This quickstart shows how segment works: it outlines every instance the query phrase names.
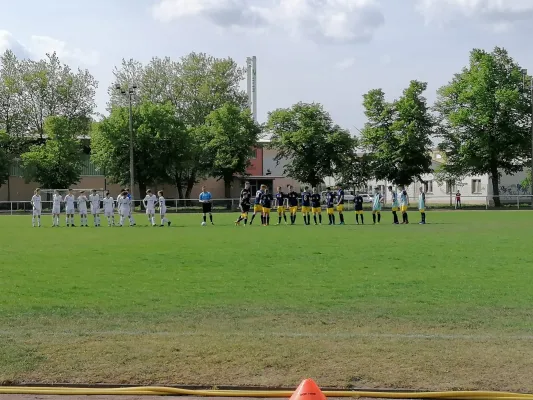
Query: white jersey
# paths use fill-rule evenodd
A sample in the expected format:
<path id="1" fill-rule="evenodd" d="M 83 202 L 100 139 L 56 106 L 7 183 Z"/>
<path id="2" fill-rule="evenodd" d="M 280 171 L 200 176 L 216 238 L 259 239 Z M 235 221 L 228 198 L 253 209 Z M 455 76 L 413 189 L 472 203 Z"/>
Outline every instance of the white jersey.
<path id="1" fill-rule="evenodd" d="M 129 211 L 130 209 L 131 201 L 128 197 L 120 196 L 117 198 L 117 202 L 120 210 L 125 211 Z"/>
<path id="2" fill-rule="evenodd" d="M 79 196 L 77 200 L 78 204 L 78 209 L 80 213 L 87 212 L 87 200 L 86 196 Z"/>
<path id="3" fill-rule="evenodd" d="M 41 211 L 42 207 L 41 196 L 39 195 L 33 195 L 31 200 L 32 206 L 33 204 L 33 209 L 37 211 Z"/>
<path id="4" fill-rule="evenodd" d="M 93 213 L 96 213 L 100 208 L 100 198 L 99 194 L 96 194 L 92 195 L 92 193 L 89 197 L 89 200 L 91 204 L 91 209 Z"/>
<path id="5" fill-rule="evenodd" d="M 74 195 L 71 195 L 67 194 L 64 199 L 64 201 L 66 204 L 66 212 L 67 214 L 71 214 L 74 212 L 74 208 L 75 200 Z"/>
<path id="6" fill-rule="evenodd" d="M 114 210 L 114 201 L 113 197 L 104 197 L 102 201 L 103 201 L 104 210 L 105 212 L 109 212 Z"/>
<path id="7" fill-rule="evenodd" d="M 61 196 L 58 194 L 54 194 L 53 197 L 53 202 L 52 213 L 55 214 L 59 214 L 60 212 L 61 204 L 63 200 Z"/>
<path id="8" fill-rule="evenodd" d="M 151 195 L 147 195 L 144 200 L 144 201 L 146 208 L 147 211 L 155 211 L 155 207 L 158 201 L 157 196 L 156 196 L 152 194 Z"/>
<path id="9" fill-rule="evenodd" d="M 160 214 L 164 215 L 166 212 L 166 205 L 165 198 L 162 196 L 159 197 L 159 202 Z"/>

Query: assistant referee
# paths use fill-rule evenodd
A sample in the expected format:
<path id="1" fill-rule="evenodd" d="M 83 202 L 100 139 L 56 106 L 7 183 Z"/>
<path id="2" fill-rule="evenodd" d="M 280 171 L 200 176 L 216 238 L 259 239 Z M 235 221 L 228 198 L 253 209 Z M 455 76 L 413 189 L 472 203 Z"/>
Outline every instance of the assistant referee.
<path id="1" fill-rule="evenodd" d="M 202 203 L 203 215 L 203 222 L 206 222 L 207 216 L 207 214 L 209 214 L 209 218 L 212 225 L 214 225 L 213 221 L 212 210 L 212 196 L 210 192 L 206 191 L 205 185 L 204 187 L 203 185 L 202 190 L 202 191 L 199 196 L 199 202 Z"/>

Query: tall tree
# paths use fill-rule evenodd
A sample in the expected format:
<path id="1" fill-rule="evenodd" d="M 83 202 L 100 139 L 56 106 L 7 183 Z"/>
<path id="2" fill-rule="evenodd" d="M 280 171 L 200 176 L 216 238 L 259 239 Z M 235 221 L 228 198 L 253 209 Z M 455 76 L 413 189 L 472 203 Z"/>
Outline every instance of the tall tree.
<path id="1" fill-rule="evenodd" d="M 415 179 L 422 180 L 421 175 L 431 171 L 431 138 L 433 126 L 433 120 L 427 106 L 427 101 L 422 95 L 428 84 L 417 81 L 411 81 L 409 87 L 405 89 L 402 96 L 393 102 L 386 101 L 384 92 L 380 89 L 372 90 L 365 94 L 363 103 L 368 120 L 362 132 L 362 142 L 366 150 L 372 154 L 375 161 L 375 167 L 374 171 L 376 179 L 382 179 L 398 185 L 410 185 Z"/>
<path id="2" fill-rule="evenodd" d="M 374 171 L 375 165 L 372 154 L 358 153 L 356 146 L 354 149 L 344 155 L 340 170 L 337 175 L 337 181 L 345 187 L 350 187 L 357 189 L 367 184 L 370 180 L 374 178 Z"/>
<path id="3" fill-rule="evenodd" d="M 202 139 L 205 150 L 205 157 L 210 175 L 224 181 L 226 199 L 231 197 L 231 185 L 235 175 L 244 175 L 250 162 L 252 147 L 257 144 L 261 130 L 260 126 L 253 120 L 249 110 L 243 110 L 238 106 L 228 103 L 209 114 L 204 125 Z"/>
<path id="4" fill-rule="evenodd" d="M 132 108 L 134 157 L 134 175 L 135 181 L 139 186 L 140 192 L 144 193 L 148 186 L 155 183 L 164 181 L 167 176 L 165 163 L 168 159 L 168 153 L 165 153 L 165 145 L 178 136 L 186 128 L 176 116 L 175 109 L 171 104 L 160 105 L 147 102 Z M 94 163 L 115 183 L 125 184 L 129 183 L 129 145 L 130 141 L 129 124 L 129 109 L 124 107 L 114 107 L 109 116 L 97 124 L 91 135 L 91 157 Z"/>
<path id="5" fill-rule="evenodd" d="M 288 160 L 283 172 L 298 181 L 316 186 L 322 183 L 326 177 L 335 175 L 342 171 L 343 156 L 354 149 L 354 140 L 348 131 L 334 124 L 329 114 L 323 109 L 322 105 L 316 103 L 308 104 L 300 102 L 287 109 L 277 109 L 269 114 L 266 128 L 272 135 L 270 146 L 277 150 L 276 162 L 284 159 Z"/>
<path id="6" fill-rule="evenodd" d="M 80 142 L 78 138 L 78 132 L 87 128 L 83 128 L 91 122 L 87 119 L 70 119 L 66 117 L 47 117 L 44 127 L 44 132 L 48 139 L 42 144 L 32 145 L 27 153 L 21 155 L 24 177 L 27 182 L 34 181 L 38 182 L 42 186 L 48 188 L 66 188 L 79 181 L 82 169 L 82 159 L 81 161 L 82 150 Z"/>
<path id="7" fill-rule="evenodd" d="M 114 70 L 115 79 L 109 90 L 111 97 L 110 105 L 125 105 L 125 99 L 116 94 L 115 84 L 135 84 L 139 86 L 135 102 L 149 101 L 161 104 L 168 102 L 174 105 L 178 116 L 186 125 L 189 133 L 190 159 L 175 164 L 176 169 L 170 182 L 177 185 L 179 194 L 184 191 L 184 197 L 189 198 L 192 188 L 205 173 L 202 169 L 201 159 L 204 151 L 200 132 L 207 116 L 213 111 L 221 107 L 228 102 L 244 107 L 247 101 L 245 92 L 241 89 L 241 82 L 244 76 L 244 69 L 239 67 L 231 58 L 223 59 L 212 57 L 202 53 L 192 53 L 175 61 L 169 58 L 153 58 L 146 66 L 134 60 L 123 61 L 121 66 Z"/>
<path id="8" fill-rule="evenodd" d="M 439 146 L 446 154 L 448 163 L 464 174 L 489 174 L 492 184 L 492 191 L 495 196 L 495 205 L 500 207 L 499 189 L 501 170 L 508 174 L 516 173 L 523 168 L 524 161 L 531 157 L 531 138 L 529 129 L 531 125 L 530 106 L 532 100 L 529 91 L 523 85 L 522 69 L 509 55 L 505 49 L 496 47 L 491 53 L 476 48 L 471 52 L 469 65 L 454 76 L 450 83 L 439 89 L 435 108 L 439 115 L 439 136 L 443 139 Z"/>

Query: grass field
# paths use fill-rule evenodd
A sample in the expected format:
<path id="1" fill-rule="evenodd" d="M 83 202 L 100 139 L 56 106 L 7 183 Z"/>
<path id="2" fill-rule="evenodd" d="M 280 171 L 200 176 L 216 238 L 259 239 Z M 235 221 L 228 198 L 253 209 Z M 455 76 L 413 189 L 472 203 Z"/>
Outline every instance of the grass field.
<path id="1" fill-rule="evenodd" d="M 302 377 L 314 377 L 322 386 L 445 389 L 533 390 L 533 259 L 532 242 L 533 212 L 497 211 L 428 212 L 428 225 L 393 226 L 387 212 L 381 225 L 352 226 L 354 217 L 350 212 L 347 226 L 301 226 L 273 226 L 234 227 L 232 214 L 215 215 L 216 226 L 201 227 L 199 215 L 172 215 L 172 228 L 135 227 L 113 228 L 50 228 L 51 217 L 43 216 L 44 227 L 31 229 L 31 216 L 0 217 L 0 382 L 134 383 L 139 384 L 297 385 Z M 146 219 L 139 214 L 137 222 L 144 225 Z M 411 223 L 419 217 L 411 212 Z"/>

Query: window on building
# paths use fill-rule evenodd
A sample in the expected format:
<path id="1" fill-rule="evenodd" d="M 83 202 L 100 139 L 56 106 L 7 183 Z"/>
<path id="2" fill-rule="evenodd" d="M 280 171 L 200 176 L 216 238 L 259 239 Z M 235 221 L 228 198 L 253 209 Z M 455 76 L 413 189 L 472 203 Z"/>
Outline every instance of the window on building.
<path id="1" fill-rule="evenodd" d="M 481 184 L 481 180 L 479 179 L 473 179 L 472 182 L 472 194 L 478 194 L 482 193 Z"/>
<path id="2" fill-rule="evenodd" d="M 257 159 L 257 149 L 255 148 L 251 150 L 251 159 Z"/>
<path id="3" fill-rule="evenodd" d="M 446 193 L 449 194 L 455 194 L 457 190 L 457 188 L 456 184 L 450 182 L 446 182 Z"/>
<path id="4" fill-rule="evenodd" d="M 429 180 L 424 182 L 424 189 L 425 193 L 433 193 L 433 181 L 431 180 Z"/>

